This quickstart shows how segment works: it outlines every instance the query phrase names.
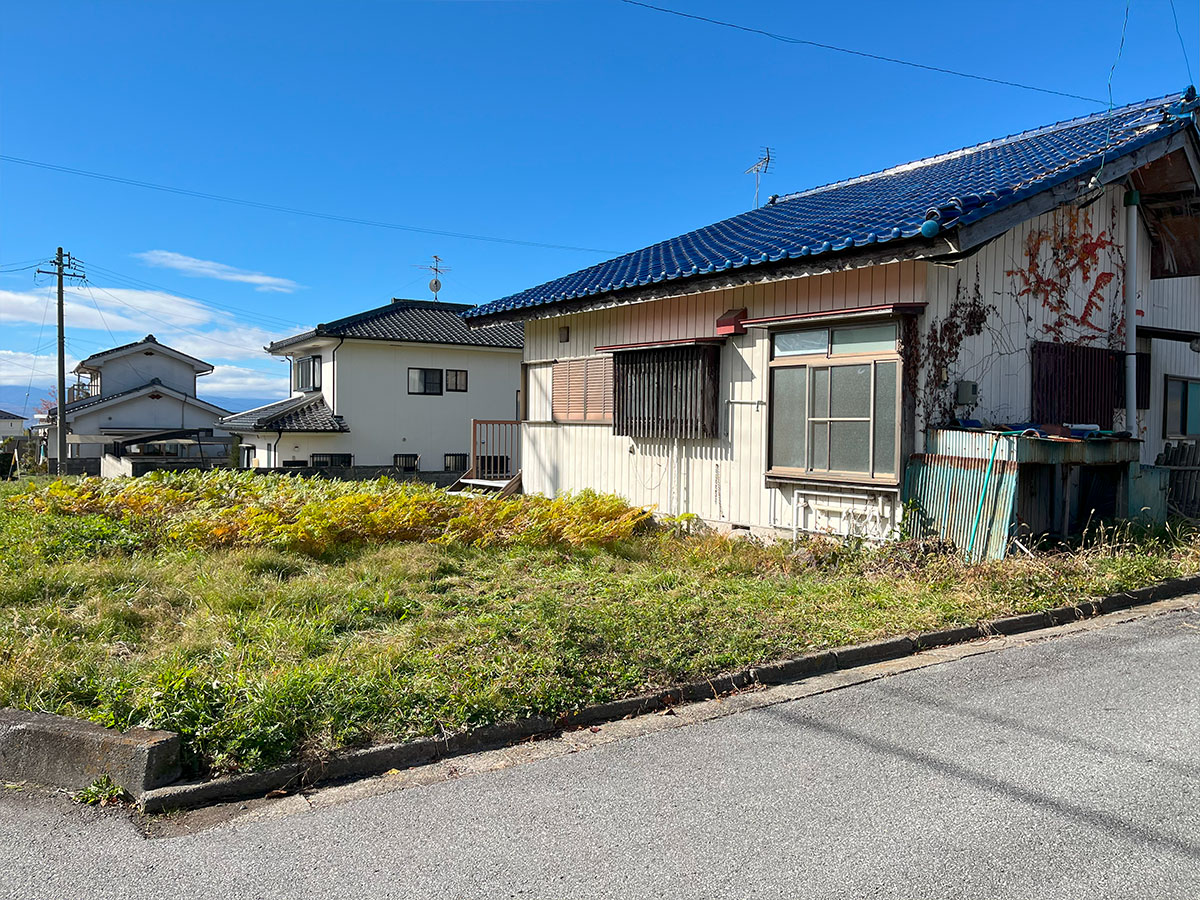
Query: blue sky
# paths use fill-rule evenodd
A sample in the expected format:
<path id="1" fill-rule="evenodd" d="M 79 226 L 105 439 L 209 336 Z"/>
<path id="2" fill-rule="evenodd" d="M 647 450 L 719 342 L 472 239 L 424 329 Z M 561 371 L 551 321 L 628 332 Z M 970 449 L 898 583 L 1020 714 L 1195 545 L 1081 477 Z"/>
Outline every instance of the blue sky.
<path id="1" fill-rule="evenodd" d="M 242 407 L 286 393 L 284 367 L 261 352 L 266 341 L 400 297 L 427 297 L 425 265 L 435 253 L 446 261 L 442 299 L 479 304 L 746 209 L 753 204 L 753 178 L 743 174 L 765 144 L 775 149 L 776 169 L 764 179 L 762 197 L 824 183 L 1103 108 L 1101 104 L 992 85 L 772 40 L 607 0 L 568 2 L 185 3 L 45 2 L 8 5 L 0 32 L 0 154 L 270 204 L 443 231 L 591 249 L 563 250 L 363 226 L 214 202 L 0 161 L 0 271 L 50 256 L 59 244 L 85 262 L 90 284 L 69 297 L 68 361 L 148 333 L 218 365 L 200 384 L 201 395 Z M 1104 99 L 1126 5 L 1120 2 L 894 3 L 828 4 L 662 0 L 663 5 L 784 34 Z M 0 274 L 0 406 L 21 412 L 29 388 L 31 408 L 53 382 L 53 308 L 43 329 L 51 280 L 23 270 Z M 1189 79 L 1167 0 L 1134 3 L 1112 90 L 1117 104 L 1181 90 Z M 1193 72 L 1199 58 L 1197 4 L 1176 0 Z"/>

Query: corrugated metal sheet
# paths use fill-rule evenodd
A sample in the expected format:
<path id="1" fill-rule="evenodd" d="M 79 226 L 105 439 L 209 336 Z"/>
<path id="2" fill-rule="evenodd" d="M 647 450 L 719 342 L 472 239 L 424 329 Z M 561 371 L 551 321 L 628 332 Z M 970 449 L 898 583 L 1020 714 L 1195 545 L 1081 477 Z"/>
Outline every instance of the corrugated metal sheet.
<path id="1" fill-rule="evenodd" d="M 1016 437 L 960 433 L 964 450 L 973 451 L 979 442 L 990 441 L 987 455 L 952 456 L 927 454 L 914 456 L 906 470 L 905 501 L 910 509 L 907 521 L 910 532 L 917 537 L 939 537 L 954 544 L 968 562 L 1002 559 L 1006 554 L 1015 519 L 1018 473 Z M 953 444 L 961 439 L 944 432 L 943 444 Z"/>

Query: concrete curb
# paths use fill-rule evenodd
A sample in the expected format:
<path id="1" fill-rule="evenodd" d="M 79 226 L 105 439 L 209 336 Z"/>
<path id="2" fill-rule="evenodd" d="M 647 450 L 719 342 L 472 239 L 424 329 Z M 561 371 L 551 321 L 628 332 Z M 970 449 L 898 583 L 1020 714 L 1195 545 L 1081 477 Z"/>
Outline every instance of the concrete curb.
<path id="1" fill-rule="evenodd" d="M 180 737 L 176 733 L 135 728 L 122 732 L 89 721 L 42 713 L 0 708 L 0 779 L 15 782 L 25 781 L 77 791 L 86 787 L 101 775 L 107 775 L 136 798 L 176 780 L 180 774 Z"/>
<path id="2" fill-rule="evenodd" d="M 963 626 L 810 653 L 797 658 L 770 663 L 659 691 L 582 708 L 553 719 L 537 717 L 481 728 L 443 738 L 430 738 L 345 751 L 312 763 L 285 765 L 268 771 L 201 782 L 169 785 L 146 790 L 138 797 L 144 812 L 155 812 L 260 796 L 270 791 L 382 774 L 394 769 L 414 768 L 457 755 L 501 748 L 532 738 L 549 736 L 561 730 L 623 719 L 685 703 L 709 700 L 754 687 L 795 682 L 814 675 L 901 658 L 931 648 L 968 642 L 992 635 L 1009 635 L 1049 628 L 1199 591 L 1200 575 L 1170 580 L 1158 585 L 1041 612 L 1008 617 L 973 626 Z"/>

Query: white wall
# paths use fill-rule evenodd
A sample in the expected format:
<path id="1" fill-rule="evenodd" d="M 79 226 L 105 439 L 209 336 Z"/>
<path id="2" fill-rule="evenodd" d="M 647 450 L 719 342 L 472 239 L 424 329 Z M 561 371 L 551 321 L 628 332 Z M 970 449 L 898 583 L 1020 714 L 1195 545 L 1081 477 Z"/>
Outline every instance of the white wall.
<path id="1" fill-rule="evenodd" d="M 305 459 L 313 452 L 352 453 L 355 465 L 374 466 L 392 465 L 395 453 L 419 453 L 422 471 L 442 471 L 445 453 L 470 453 L 471 418 L 515 420 L 520 377 L 521 351 L 354 340 L 343 341 L 338 347 L 336 340 L 296 354 L 302 356 L 318 353 L 322 356 L 322 395 L 334 414 L 341 416 L 349 432 L 329 435 L 285 434 L 280 446 L 280 460 Z M 439 395 L 408 394 L 408 368 L 443 369 L 443 393 Z M 467 392 L 445 391 L 445 369 L 460 369 L 468 371 Z"/>
<path id="2" fill-rule="evenodd" d="M 611 425 L 526 422 L 522 427 L 523 485 L 526 492 L 552 495 L 589 488 L 617 493 L 635 504 L 652 505 L 662 514 L 694 513 L 711 522 L 755 528 L 791 528 L 794 502 L 797 523 L 837 532 L 850 528 L 856 507 L 885 505 L 889 518 L 869 527 L 886 533 L 894 524 L 898 486 L 858 490 L 844 503 L 828 503 L 828 486 L 813 484 L 797 498 L 794 486 L 768 488 L 765 479 L 767 455 L 767 375 L 770 337 L 765 329 L 750 329 L 747 334 L 730 337 L 721 352 L 721 436 L 717 439 L 674 442 L 614 436 Z M 747 308 L 749 318 L 923 301 L 926 281 L 925 263 L 904 262 L 847 272 L 693 294 L 664 300 L 526 322 L 525 355 L 532 363 L 594 355 L 596 346 L 715 336 L 717 318 L 729 309 Z M 559 326 L 570 326 L 569 342 L 559 343 Z M 531 378 L 531 414 L 533 410 L 535 376 Z"/>
<path id="3" fill-rule="evenodd" d="M 102 395 L 108 396 L 144 385 L 157 378 L 166 386 L 192 396 L 196 395 L 196 375 L 192 364 L 176 359 L 158 351 L 151 345 L 133 353 L 105 361 L 99 366 Z"/>
<path id="4" fill-rule="evenodd" d="M 151 392 L 145 395 L 115 401 L 110 405 L 79 413 L 69 420 L 70 433 L 80 435 L 113 434 L 112 441 L 131 434 L 186 429 L 212 429 L 215 436 L 229 433 L 217 426 L 218 415 L 165 392 Z M 68 452 L 76 456 L 93 457 L 102 456 L 103 442 L 77 444 L 75 449 Z M 51 426 L 46 433 L 49 458 L 57 458 L 57 427 Z M 152 393 L 159 393 L 159 399 L 152 399 Z"/>

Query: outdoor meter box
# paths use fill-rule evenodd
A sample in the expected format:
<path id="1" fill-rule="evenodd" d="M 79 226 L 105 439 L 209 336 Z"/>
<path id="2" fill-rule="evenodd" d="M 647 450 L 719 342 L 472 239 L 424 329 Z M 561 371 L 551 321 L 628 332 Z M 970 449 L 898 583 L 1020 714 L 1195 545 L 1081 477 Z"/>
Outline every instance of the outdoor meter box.
<path id="1" fill-rule="evenodd" d="M 960 406 L 974 406 L 978 401 L 978 384 L 974 381 L 961 380 L 957 382 L 956 391 L 956 404 Z"/>

